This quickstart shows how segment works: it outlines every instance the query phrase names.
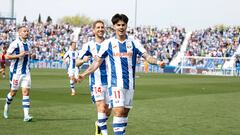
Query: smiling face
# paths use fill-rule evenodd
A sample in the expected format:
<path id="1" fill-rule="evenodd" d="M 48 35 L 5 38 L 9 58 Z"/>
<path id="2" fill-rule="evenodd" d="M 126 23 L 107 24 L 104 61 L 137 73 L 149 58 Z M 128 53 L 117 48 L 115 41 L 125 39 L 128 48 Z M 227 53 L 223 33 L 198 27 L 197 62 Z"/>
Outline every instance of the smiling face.
<path id="1" fill-rule="evenodd" d="M 97 38 L 103 38 L 105 30 L 104 25 L 102 22 L 96 22 L 98 23 L 94 24 L 93 28 L 93 32 Z"/>
<path id="2" fill-rule="evenodd" d="M 124 21 L 120 20 L 115 24 L 114 23 L 114 27 L 116 34 L 116 36 L 120 39 L 121 39 L 125 40 L 126 36 L 126 33 L 127 25 Z"/>
<path id="3" fill-rule="evenodd" d="M 119 39 L 117 40 L 124 41 L 126 38 L 126 32 L 128 20 L 128 17 L 127 16 L 123 14 L 118 14 L 118 13 L 114 15 L 111 20 L 113 25 L 113 27 L 115 31 L 116 37 Z"/>

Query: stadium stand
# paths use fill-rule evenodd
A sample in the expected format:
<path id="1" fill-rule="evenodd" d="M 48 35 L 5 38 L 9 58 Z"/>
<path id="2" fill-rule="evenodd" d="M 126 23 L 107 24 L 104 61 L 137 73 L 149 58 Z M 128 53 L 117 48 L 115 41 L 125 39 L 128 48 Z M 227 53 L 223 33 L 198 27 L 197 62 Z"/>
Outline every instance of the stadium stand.
<path id="1" fill-rule="evenodd" d="M 185 28 L 172 26 L 170 27 L 161 29 L 156 27 L 146 27 L 128 28 L 128 34 L 138 39 L 142 43 L 149 54 L 153 55 L 157 59 L 166 61 L 171 64 L 168 66 L 179 66 L 181 62 L 181 58 L 185 56 L 215 57 L 234 57 L 240 50 L 239 46 L 240 38 L 239 27 L 210 27 L 205 29 L 192 31 L 193 32 L 186 32 Z M 41 66 L 35 65 L 32 67 L 42 67 L 65 68 L 62 64 L 62 58 L 64 54 L 68 49 L 73 35 L 75 35 L 75 40 L 77 39 L 78 44 L 77 48 L 80 50 L 83 44 L 87 42 L 93 38 L 93 34 L 91 30 L 91 25 L 85 25 L 76 28 L 68 24 L 59 25 L 61 24 L 28 22 L 22 22 L 21 25 L 27 25 L 30 30 L 30 41 L 33 45 L 32 56 L 33 63 L 37 63 L 41 62 L 46 64 L 41 64 Z M 16 38 L 16 31 L 17 25 L 14 19 L 9 21 L 0 21 L 0 47 L 7 46 Z M 113 29 L 108 25 L 105 36 L 107 39 L 113 35 Z M 219 60 L 219 64 L 227 67 L 228 66 L 233 64 L 234 60 L 227 63 Z M 213 67 L 212 62 L 204 62 L 204 65 L 198 65 L 200 66 L 209 68 Z M 148 70 L 155 71 L 159 71 L 150 65 Z M 140 61 L 140 66 L 144 66 L 144 61 Z M 185 64 L 192 63 L 189 62 Z"/>

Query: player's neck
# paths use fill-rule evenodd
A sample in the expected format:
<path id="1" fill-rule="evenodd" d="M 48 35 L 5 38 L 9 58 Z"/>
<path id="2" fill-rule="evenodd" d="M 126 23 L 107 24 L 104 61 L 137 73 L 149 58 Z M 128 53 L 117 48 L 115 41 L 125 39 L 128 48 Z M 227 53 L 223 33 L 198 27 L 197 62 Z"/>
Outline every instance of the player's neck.
<path id="1" fill-rule="evenodd" d="M 116 35 L 117 39 L 121 42 L 124 42 L 126 39 L 126 35 Z"/>
<path id="2" fill-rule="evenodd" d="M 104 38 L 102 37 L 95 37 L 95 42 L 100 43 L 102 43 L 104 40 Z"/>
<path id="3" fill-rule="evenodd" d="M 26 42 L 26 39 L 25 39 L 21 37 L 20 36 L 20 40 L 24 43 Z"/>

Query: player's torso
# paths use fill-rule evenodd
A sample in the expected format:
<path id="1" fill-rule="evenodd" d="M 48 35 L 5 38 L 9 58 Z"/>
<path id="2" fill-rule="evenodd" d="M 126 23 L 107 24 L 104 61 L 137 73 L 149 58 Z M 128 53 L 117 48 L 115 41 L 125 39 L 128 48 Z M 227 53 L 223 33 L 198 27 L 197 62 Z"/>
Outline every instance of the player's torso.
<path id="1" fill-rule="evenodd" d="M 107 85 L 107 71 L 106 62 L 104 59 L 103 61 L 99 68 L 93 73 L 89 76 L 90 85 Z M 101 47 L 101 45 L 95 42 L 90 42 L 89 47 L 89 51 L 91 54 L 89 62 L 89 64 L 93 64 L 92 63 L 96 58 L 99 51 Z"/>
<path id="2" fill-rule="evenodd" d="M 92 64 L 92 63 L 95 59 L 98 53 L 100 48 L 101 48 L 101 46 L 95 42 L 90 42 L 89 45 L 89 51 L 91 55 L 90 58 L 90 62 L 89 60 L 90 64 Z"/>
<path id="3" fill-rule="evenodd" d="M 110 81 L 112 86 L 115 86 L 127 89 L 133 89 L 133 82 L 134 70 L 134 66 L 136 62 L 136 57 L 132 54 L 134 54 L 134 43 L 130 40 L 127 39 L 123 42 L 121 42 L 115 39 L 116 38 L 111 38 L 113 39 L 109 42 L 108 52 L 109 56 L 108 62 L 109 60 L 109 64 L 108 69 L 112 71 L 109 72 L 111 73 L 110 77 L 111 77 L 109 81 Z"/>
<path id="4" fill-rule="evenodd" d="M 15 49 L 12 54 L 15 55 L 17 55 L 24 51 L 27 52 L 28 52 L 28 54 L 20 58 L 11 60 L 10 71 L 17 74 L 25 74 L 30 72 L 30 58 L 31 46 L 29 42 L 26 42 L 24 43 L 19 40 L 15 40 L 17 41 L 14 41 L 12 45 L 13 45 Z"/>
<path id="5" fill-rule="evenodd" d="M 70 50 L 68 51 L 69 63 L 69 69 L 73 69 L 77 68 L 76 65 L 76 60 L 78 57 L 79 53 L 75 50 Z"/>
<path id="6" fill-rule="evenodd" d="M 120 42 L 117 40 L 113 40 L 111 43 L 111 45 L 109 47 L 111 53 L 109 53 L 109 61 L 117 67 L 115 68 L 122 68 L 123 70 L 132 71 L 133 61 L 134 60 L 137 58 L 133 57 L 134 45 L 131 41 L 127 40 L 123 41 L 125 42 Z"/>

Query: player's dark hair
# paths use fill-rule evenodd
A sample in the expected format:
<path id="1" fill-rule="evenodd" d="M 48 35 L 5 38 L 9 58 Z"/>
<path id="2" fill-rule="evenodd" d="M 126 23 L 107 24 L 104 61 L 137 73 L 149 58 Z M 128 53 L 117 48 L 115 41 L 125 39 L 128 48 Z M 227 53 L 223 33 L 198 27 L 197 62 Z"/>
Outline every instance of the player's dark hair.
<path id="1" fill-rule="evenodd" d="M 92 27 L 95 28 L 97 23 L 102 23 L 104 26 L 104 22 L 101 20 L 96 20 L 95 22 L 94 20 Z"/>
<path id="2" fill-rule="evenodd" d="M 122 21 L 127 24 L 128 22 L 128 17 L 124 14 L 118 14 L 118 13 L 114 15 L 111 20 L 113 25 L 115 25 L 117 22 Z"/>

